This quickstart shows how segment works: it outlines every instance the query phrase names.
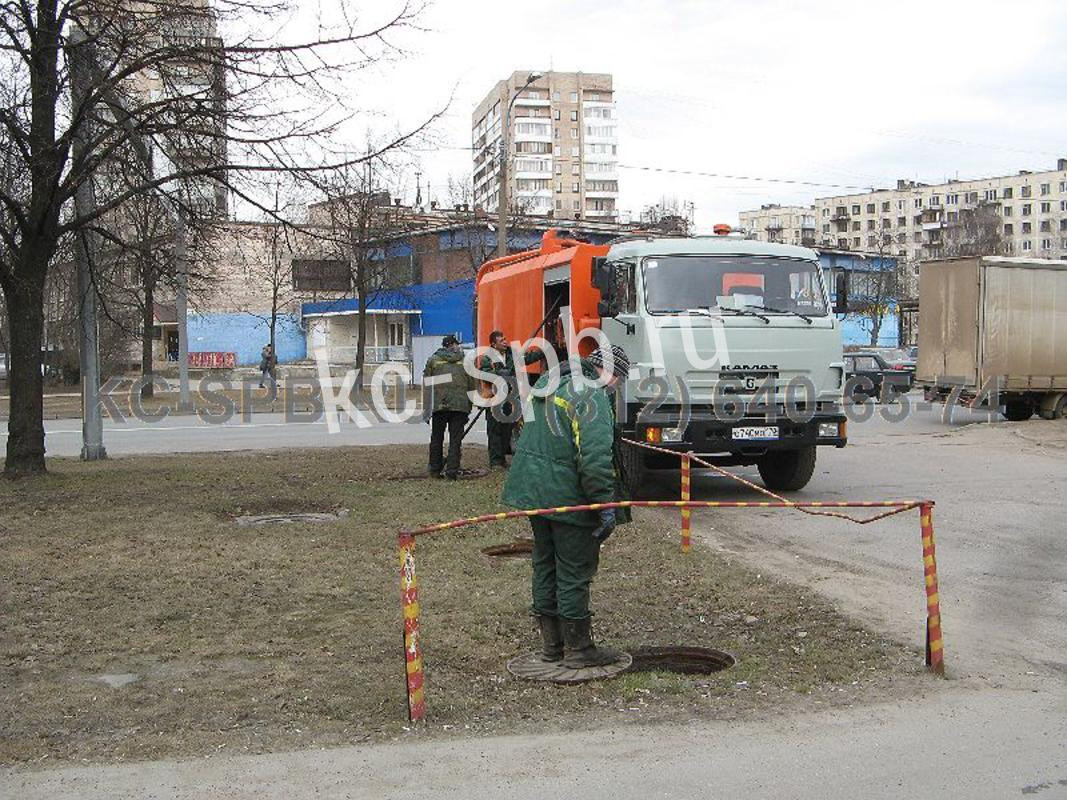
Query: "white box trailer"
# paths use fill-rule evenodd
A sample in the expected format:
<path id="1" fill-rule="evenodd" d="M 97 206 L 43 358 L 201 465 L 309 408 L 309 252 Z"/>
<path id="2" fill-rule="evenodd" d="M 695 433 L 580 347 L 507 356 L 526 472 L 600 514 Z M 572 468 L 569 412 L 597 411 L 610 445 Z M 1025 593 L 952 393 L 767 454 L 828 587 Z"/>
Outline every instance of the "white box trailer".
<path id="1" fill-rule="evenodd" d="M 1007 419 L 1028 420 L 1035 412 L 1048 419 L 1067 417 L 1067 261 L 1002 257 L 965 257 L 922 263 L 919 280 L 919 348 L 916 382 L 924 387 L 926 399 L 978 407 L 1002 406 Z"/>

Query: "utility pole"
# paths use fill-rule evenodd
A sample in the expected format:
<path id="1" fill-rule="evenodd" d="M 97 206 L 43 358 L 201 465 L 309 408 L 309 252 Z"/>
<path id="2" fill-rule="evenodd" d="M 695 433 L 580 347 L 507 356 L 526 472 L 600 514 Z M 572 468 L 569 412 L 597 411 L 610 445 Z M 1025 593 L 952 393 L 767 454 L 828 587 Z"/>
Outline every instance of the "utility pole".
<path id="1" fill-rule="evenodd" d="M 174 250 L 176 281 L 176 300 L 175 305 L 179 350 L 178 354 L 179 382 L 179 409 L 186 410 L 190 408 L 187 308 L 188 292 L 186 211 L 177 203 L 174 212 L 175 217 Z"/>
<path id="2" fill-rule="evenodd" d="M 497 229 L 497 257 L 507 256 L 507 230 L 508 220 L 507 197 L 507 173 L 511 109 L 520 94 L 534 82 L 543 76 L 537 73 L 532 73 L 523 86 L 515 90 L 510 96 L 504 108 L 501 123 L 501 130 L 498 174 L 499 178 L 498 212 Z"/>
<path id="3" fill-rule="evenodd" d="M 103 427 L 100 391 L 99 350 L 96 289 L 92 274 L 93 259 L 97 252 L 94 232 L 86 226 L 76 236 L 75 248 L 80 336 L 80 371 L 82 394 L 82 426 L 83 442 L 81 458 L 88 461 L 107 458 L 103 442 Z M 88 101 L 91 80 L 85 48 L 90 46 L 80 26 L 76 23 L 71 25 L 70 44 L 71 97 L 74 114 L 82 114 L 82 119 L 76 128 L 71 150 L 73 163 L 84 170 L 87 150 L 92 134 L 91 127 L 92 113 L 85 105 Z M 95 207 L 95 196 L 92 176 L 88 175 L 82 180 L 74 195 L 75 214 L 84 220 Z"/>

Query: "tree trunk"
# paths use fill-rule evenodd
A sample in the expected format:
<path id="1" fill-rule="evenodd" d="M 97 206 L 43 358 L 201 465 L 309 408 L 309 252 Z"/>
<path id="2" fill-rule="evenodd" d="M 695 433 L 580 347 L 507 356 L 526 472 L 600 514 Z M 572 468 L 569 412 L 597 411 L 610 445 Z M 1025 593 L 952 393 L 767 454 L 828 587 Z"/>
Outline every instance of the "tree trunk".
<path id="1" fill-rule="evenodd" d="M 358 291 L 357 349 L 355 366 L 358 377 L 356 384 L 357 392 L 362 394 L 362 389 L 366 377 L 364 371 L 366 360 L 365 356 L 367 327 L 367 309 L 368 303 L 364 287 L 360 284 Z M 360 279 L 359 284 L 365 283 Z"/>
<path id="2" fill-rule="evenodd" d="M 14 278 L 6 293 L 10 338 L 10 372 L 8 376 L 10 400 L 6 460 L 4 473 L 10 477 L 38 474 L 45 472 L 45 450 L 43 416 L 42 344 L 44 324 L 44 297 L 43 284 L 44 268 L 32 267 L 22 272 L 29 278 Z"/>
<path id="3" fill-rule="evenodd" d="M 153 352 L 154 294 L 154 287 L 152 281 L 146 281 L 144 285 L 144 303 L 142 321 L 142 331 L 141 342 L 142 346 L 141 361 L 142 376 L 144 380 L 140 395 L 145 398 L 154 397 L 154 388 L 152 384 L 153 374 Z"/>
<path id="4" fill-rule="evenodd" d="M 882 320 L 880 316 L 871 318 L 871 337 L 870 346 L 874 347 L 878 346 L 880 331 Z"/>

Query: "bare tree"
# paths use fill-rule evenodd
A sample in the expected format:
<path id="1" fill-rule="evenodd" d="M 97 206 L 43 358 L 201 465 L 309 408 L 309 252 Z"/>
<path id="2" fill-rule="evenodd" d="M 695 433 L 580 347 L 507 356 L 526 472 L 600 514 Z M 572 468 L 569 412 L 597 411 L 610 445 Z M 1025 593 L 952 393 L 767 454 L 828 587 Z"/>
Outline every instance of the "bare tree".
<path id="1" fill-rule="evenodd" d="M 336 0 L 338 24 L 319 23 L 312 38 L 292 38 L 279 23 L 294 10 L 279 0 L 165 0 L 135 5 L 115 0 L 4 0 L 0 38 L 0 148 L 5 154 L 0 171 L 0 279 L 10 319 L 11 401 L 5 472 L 11 476 L 45 471 L 41 365 L 45 286 L 63 239 L 113 231 L 108 216 L 133 197 L 154 194 L 191 221 L 201 217 L 228 195 L 266 211 L 255 178 L 280 171 L 310 174 L 360 162 L 363 158 L 322 161 L 323 145 L 353 113 L 348 106 L 353 72 L 397 52 L 389 38 L 415 21 L 418 0 L 399 1 L 388 14 L 360 29 L 357 11 L 347 0 Z M 137 180 L 114 181 L 133 153 L 139 163 Z M 96 200 L 75 210 L 73 200 L 89 186 Z M 385 151 L 415 134 L 411 131 L 398 134 L 379 149 Z M 226 32 L 225 46 L 215 30 Z"/>
<path id="2" fill-rule="evenodd" d="M 854 269 L 849 276 L 849 316 L 860 321 L 869 333 L 871 346 L 877 346 L 885 318 L 899 301 L 903 284 L 903 271 L 907 266 L 893 252 L 893 237 L 889 232 L 870 235 L 863 269 Z"/>
<path id="3" fill-rule="evenodd" d="M 1002 234 L 1002 222 L 996 203 L 984 202 L 973 208 L 961 208 L 954 219 L 948 220 L 943 231 L 943 245 L 941 253 L 944 257 L 997 255 L 1004 253 L 1004 242 Z"/>
<path id="4" fill-rule="evenodd" d="M 650 228 L 665 233 L 684 236 L 689 234 L 694 222 L 694 205 L 690 202 L 680 202 L 677 197 L 662 197 L 660 201 L 645 208 L 641 214 L 641 222 Z"/>

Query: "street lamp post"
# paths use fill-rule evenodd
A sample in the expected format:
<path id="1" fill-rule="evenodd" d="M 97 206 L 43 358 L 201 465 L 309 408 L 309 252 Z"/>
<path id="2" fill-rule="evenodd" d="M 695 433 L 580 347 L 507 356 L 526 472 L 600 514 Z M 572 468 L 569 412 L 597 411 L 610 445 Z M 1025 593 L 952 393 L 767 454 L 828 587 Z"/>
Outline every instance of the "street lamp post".
<path id="1" fill-rule="evenodd" d="M 500 161 L 498 173 L 499 179 L 497 240 L 497 257 L 507 256 L 507 227 L 508 223 L 507 204 L 507 175 L 508 141 L 511 110 L 519 95 L 523 91 L 543 75 L 532 73 L 523 86 L 515 90 L 511 95 L 504 109 L 501 124 L 500 150 L 499 157 Z"/>

